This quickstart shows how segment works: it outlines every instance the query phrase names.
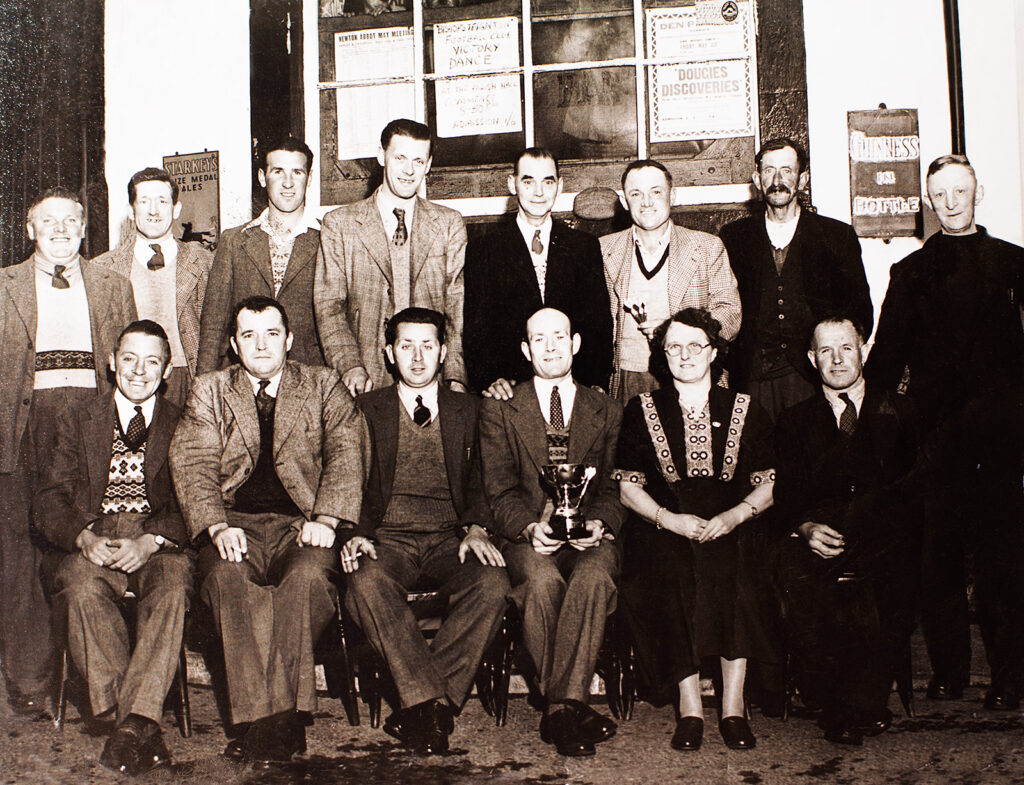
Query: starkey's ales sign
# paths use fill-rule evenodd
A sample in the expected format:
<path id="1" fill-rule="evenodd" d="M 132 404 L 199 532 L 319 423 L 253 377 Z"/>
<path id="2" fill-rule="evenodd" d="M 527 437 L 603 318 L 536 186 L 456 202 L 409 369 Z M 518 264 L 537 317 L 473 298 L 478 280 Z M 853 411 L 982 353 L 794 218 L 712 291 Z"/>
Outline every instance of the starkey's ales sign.
<path id="1" fill-rule="evenodd" d="M 197 241 L 210 248 L 216 245 L 219 235 L 219 151 L 204 151 L 199 153 L 169 155 L 163 157 L 163 166 L 179 186 L 179 198 L 183 209 L 174 224 L 173 235 L 184 242 Z"/>
<path id="2" fill-rule="evenodd" d="M 920 157 L 917 109 L 878 109 L 848 112 L 852 223 L 858 236 L 887 238 L 914 235 L 921 206 Z"/>

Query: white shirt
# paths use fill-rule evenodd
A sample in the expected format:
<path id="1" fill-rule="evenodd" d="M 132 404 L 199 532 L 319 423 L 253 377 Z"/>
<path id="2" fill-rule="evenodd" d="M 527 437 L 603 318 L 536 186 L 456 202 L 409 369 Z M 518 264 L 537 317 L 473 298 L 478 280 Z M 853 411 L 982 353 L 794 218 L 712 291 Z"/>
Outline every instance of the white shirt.
<path id="1" fill-rule="evenodd" d="M 849 389 L 841 391 L 837 391 L 823 385 L 823 391 L 828 402 L 832 409 L 838 425 L 842 415 L 846 408 L 846 403 L 838 398 L 841 393 L 845 393 L 853 404 L 858 415 L 860 414 L 865 393 L 865 381 L 863 376 Z"/>
<path id="2" fill-rule="evenodd" d="M 128 426 L 131 420 L 136 414 L 135 407 L 140 405 L 147 429 L 152 421 L 155 409 L 156 395 L 151 396 L 143 402 L 139 404 L 134 403 L 124 396 L 119 389 L 115 389 L 114 398 L 117 414 L 123 432 L 127 432 Z"/>
<path id="3" fill-rule="evenodd" d="M 796 230 L 800 215 L 798 210 L 796 216 L 790 220 L 783 222 L 774 222 L 769 220 L 766 213 L 765 218 L 766 229 L 771 245 L 777 249 L 784 249 L 791 243 Z"/>
<path id="4" fill-rule="evenodd" d="M 657 243 L 655 249 L 651 252 L 646 251 L 643 243 L 638 234 L 635 224 L 632 229 L 632 238 L 637 249 L 639 249 L 644 266 L 649 271 L 654 269 L 660 261 L 670 243 L 672 227 L 673 225 L 670 220 L 665 226 L 662 234 Z"/>
<path id="5" fill-rule="evenodd" d="M 439 409 L 438 398 L 439 382 L 436 380 L 425 388 L 414 388 L 407 386 L 401 379 L 397 383 L 397 390 L 400 400 L 410 417 L 413 417 L 414 411 L 417 405 L 416 398 L 422 395 L 422 403 L 430 412 L 432 422 L 436 417 Z"/>
<path id="6" fill-rule="evenodd" d="M 81 266 L 81 257 L 77 256 L 66 264 L 63 276 L 69 283 L 68 289 L 57 289 L 52 286 L 54 265 L 36 255 L 34 259 L 37 318 L 35 341 L 36 354 L 51 351 L 93 352 L 90 309 Z M 47 389 L 65 387 L 95 388 L 97 384 L 95 367 L 66 369 L 58 368 L 34 372 L 34 389 Z"/>
<path id="7" fill-rule="evenodd" d="M 376 203 L 389 243 L 393 237 L 398 225 L 398 221 L 393 211 L 396 208 L 404 210 L 404 223 L 406 228 L 407 236 L 411 237 L 414 210 L 416 201 L 415 197 L 408 200 L 401 200 L 395 197 L 382 187 L 377 189 L 375 197 Z"/>
<path id="8" fill-rule="evenodd" d="M 277 397 L 278 391 L 283 374 L 283 369 L 269 380 L 269 384 L 266 389 L 266 394 L 273 398 Z M 258 393 L 261 380 L 251 374 L 243 368 L 252 385 L 254 396 Z"/>
<path id="9" fill-rule="evenodd" d="M 550 414 L 551 390 L 557 385 L 562 404 L 563 422 L 566 428 L 570 425 L 576 392 L 576 386 L 571 375 L 560 379 L 545 379 L 538 376 L 534 376 L 534 383 L 540 409 L 546 423 L 550 426 Z"/>
<path id="10" fill-rule="evenodd" d="M 169 235 L 158 242 L 137 233 L 133 252 L 135 261 L 145 266 L 156 252 L 150 247 L 155 244 L 159 246 L 165 259 L 165 263 L 168 267 L 172 267 L 176 261 L 178 253 L 178 246 L 173 237 Z"/>
<path id="11" fill-rule="evenodd" d="M 301 216 L 291 228 L 287 230 L 287 236 L 293 239 L 303 234 L 309 230 L 320 230 L 320 222 L 315 216 L 303 207 Z M 245 228 L 258 227 L 262 229 L 265 233 L 270 234 L 266 227 L 269 221 L 269 207 L 263 210 L 257 217 L 244 226 Z"/>
<path id="12" fill-rule="evenodd" d="M 549 214 L 540 226 L 531 225 L 519 212 L 515 221 L 523 237 L 531 257 L 543 301 L 545 297 L 546 271 L 550 236 L 553 222 Z M 532 249 L 533 237 L 539 230 L 542 249 L 541 254 L 535 254 Z"/>

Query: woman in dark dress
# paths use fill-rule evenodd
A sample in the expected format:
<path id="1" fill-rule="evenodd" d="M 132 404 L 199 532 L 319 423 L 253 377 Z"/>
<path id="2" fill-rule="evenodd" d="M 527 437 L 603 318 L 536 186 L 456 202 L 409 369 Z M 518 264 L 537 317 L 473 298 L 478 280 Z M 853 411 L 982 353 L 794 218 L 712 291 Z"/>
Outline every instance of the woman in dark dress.
<path id="1" fill-rule="evenodd" d="M 633 513 L 623 532 L 624 568 L 619 597 L 634 634 L 641 677 L 650 690 L 651 702 L 662 703 L 678 689 L 679 715 L 671 746 L 687 751 L 700 748 L 704 719 L 699 684 L 700 663 L 706 657 L 720 658 L 722 683 L 720 731 L 727 745 L 736 749 L 752 748 L 757 743 L 744 716 L 743 694 L 747 658 L 758 656 L 770 646 L 760 625 L 749 570 L 744 566 L 742 529 L 772 504 L 773 469 L 770 454 L 770 424 L 766 414 L 748 397 L 712 385 L 712 364 L 723 344 L 719 324 L 705 309 L 683 309 L 658 328 L 653 339 L 652 361 L 665 364 L 673 384 L 632 399 L 626 407 L 616 458 L 616 472 L 623 502 Z"/>

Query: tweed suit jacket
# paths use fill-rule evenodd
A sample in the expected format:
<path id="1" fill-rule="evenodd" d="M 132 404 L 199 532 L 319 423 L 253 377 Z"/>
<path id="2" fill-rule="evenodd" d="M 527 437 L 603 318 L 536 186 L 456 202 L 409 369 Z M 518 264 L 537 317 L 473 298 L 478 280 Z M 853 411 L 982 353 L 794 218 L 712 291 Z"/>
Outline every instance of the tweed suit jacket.
<path id="1" fill-rule="evenodd" d="M 323 514 L 354 524 L 359 519 L 360 501 L 368 455 L 368 440 L 365 422 L 335 371 L 289 361 L 284 369 L 275 405 L 273 447 L 277 474 L 289 496 L 307 519 Z M 260 430 L 252 384 L 240 364 L 197 377 L 170 446 L 171 472 L 189 535 L 193 540 L 213 525 L 227 522 L 226 510 L 233 506 L 235 493 L 253 471 L 260 452 Z"/>
<path id="2" fill-rule="evenodd" d="M 477 431 L 477 422 L 480 399 L 474 395 L 453 391 L 441 386 L 438 391 L 438 414 L 446 472 L 454 506 L 464 527 L 474 523 L 493 530 L 493 519 L 483 491 Z M 372 459 L 362 504 L 359 525 L 351 534 L 371 537 L 385 514 L 391 499 L 396 468 L 399 431 L 399 418 L 408 415 L 399 398 L 396 384 L 357 396 L 357 405 L 366 418 L 372 447 Z"/>
<path id="3" fill-rule="evenodd" d="M 730 266 L 726 250 L 721 240 L 713 235 L 672 224 L 667 265 L 669 310 L 671 314 L 689 306 L 706 308 L 721 323 L 723 339 L 730 340 L 738 334 L 741 323 L 741 308 L 737 282 Z M 600 238 L 614 329 L 613 344 L 615 356 L 610 394 L 617 395 L 621 382 L 621 372 L 619 366 L 619 351 L 624 318 L 631 318 L 623 309 L 629 290 L 629 278 L 635 256 L 635 245 L 631 228 Z"/>
<path id="4" fill-rule="evenodd" d="M 35 283 L 35 256 L 19 264 L 0 270 L 0 473 L 14 472 L 20 444 L 28 421 L 34 386 L 35 362 L 35 346 L 38 314 Z M 138 317 L 129 281 L 113 272 L 81 259 L 81 268 L 89 305 L 92 344 L 98 392 L 102 394 L 112 389 L 108 377 L 109 359 L 121 330 Z"/>
<path id="5" fill-rule="evenodd" d="M 379 215 L 375 193 L 365 200 L 340 207 L 324 216 L 314 289 L 317 326 L 327 363 L 341 373 L 362 366 L 375 386 L 384 386 L 394 381 L 386 368 L 384 354 L 384 325 L 394 312 L 393 280 L 389 249 L 390 243 Z M 408 242 L 410 246 L 410 305 L 429 308 L 445 314 L 447 322 L 447 358 L 444 365 L 444 378 L 466 383 L 462 346 L 463 320 L 463 269 L 467 235 L 461 214 L 453 210 L 417 197 Z"/>
<path id="6" fill-rule="evenodd" d="M 483 399 L 479 427 L 485 491 L 494 515 L 496 531 L 509 540 L 517 540 L 528 524 L 541 520 L 548 496 L 539 479 L 540 468 L 549 463 L 545 421 L 537 397 L 533 380 L 517 387 L 515 396 L 511 400 Z M 618 534 L 626 514 L 619 500 L 618 485 L 611 478 L 622 415 L 621 404 L 611 397 L 578 383 L 569 427 L 568 461 L 596 467 L 597 473 L 584 497 L 583 512 L 586 519 L 600 519 L 611 532 Z"/>
<path id="7" fill-rule="evenodd" d="M 201 318 L 197 370 L 199 374 L 223 368 L 229 364 L 229 338 L 235 333 L 231 318 L 236 302 L 256 294 L 275 298 L 269 238 L 262 228 L 247 224 L 227 230 L 221 237 L 212 263 Z M 276 297 L 288 313 L 289 329 L 295 337 L 289 356 L 295 361 L 310 365 L 323 365 L 323 359 L 314 322 L 312 298 L 315 259 L 319 243 L 319 231 L 308 229 L 296 237 L 280 290 Z"/>
<path id="8" fill-rule="evenodd" d="M 33 512 L 36 525 L 49 541 L 69 552 L 76 552 L 75 541 L 81 530 L 104 519 L 101 507 L 108 481 L 112 455 L 115 413 L 114 395 L 110 393 L 62 414 L 58 420 L 56 444 L 53 455 L 43 474 L 44 479 L 35 496 Z M 185 545 L 188 540 L 172 484 L 167 459 L 170 442 L 181 411 L 169 401 L 158 395 L 146 442 L 144 475 L 151 512 L 143 525 L 143 531 L 164 537 L 179 545 Z"/>
<path id="9" fill-rule="evenodd" d="M 175 303 L 179 334 L 191 377 L 196 376 L 200 337 L 200 322 L 213 256 L 211 252 L 198 243 L 186 243 L 176 240 L 178 251 L 175 274 Z M 134 259 L 134 242 L 110 251 L 95 258 L 93 262 L 109 269 L 130 280 L 131 270 Z"/>

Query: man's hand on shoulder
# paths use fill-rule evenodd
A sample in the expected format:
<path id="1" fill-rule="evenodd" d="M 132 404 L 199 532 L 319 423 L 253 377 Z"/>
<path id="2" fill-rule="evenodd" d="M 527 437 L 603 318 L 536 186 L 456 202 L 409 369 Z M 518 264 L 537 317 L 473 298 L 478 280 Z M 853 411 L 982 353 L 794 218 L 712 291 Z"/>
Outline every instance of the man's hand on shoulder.
<path id="1" fill-rule="evenodd" d="M 500 551 L 491 541 L 486 530 L 474 523 L 469 528 L 459 547 L 458 556 L 460 563 L 464 563 L 468 553 L 472 552 L 483 564 L 496 567 L 505 567 L 505 561 Z"/>
<path id="2" fill-rule="evenodd" d="M 493 398 L 504 401 L 510 400 L 514 394 L 513 389 L 516 384 L 516 380 L 507 380 L 503 378 L 498 378 L 485 390 L 481 392 L 484 397 Z"/>
<path id="3" fill-rule="evenodd" d="M 316 521 L 305 520 L 297 536 L 297 541 L 300 546 L 306 546 L 328 548 L 333 546 L 335 538 L 335 529 L 328 524 Z"/>
<path id="4" fill-rule="evenodd" d="M 842 534 L 827 525 L 809 521 L 800 525 L 797 531 L 803 536 L 811 550 L 823 558 L 832 558 L 839 555 L 843 552 L 845 544 Z"/>
<path id="5" fill-rule="evenodd" d="M 110 568 L 129 574 L 133 573 L 146 564 L 151 556 L 159 550 L 159 546 L 152 534 L 147 533 L 135 538 L 126 538 L 111 542 L 116 547 L 112 554 L 112 561 L 109 565 Z"/>
<path id="6" fill-rule="evenodd" d="M 361 365 L 350 369 L 342 375 L 342 381 L 353 397 L 373 389 L 373 382 L 369 378 L 367 371 Z"/>
<path id="7" fill-rule="evenodd" d="M 94 533 L 87 528 L 81 531 L 75 540 L 75 544 L 86 559 L 97 566 L 104 567 L 108 566 L 112 556 L 111 541 Z"/>

